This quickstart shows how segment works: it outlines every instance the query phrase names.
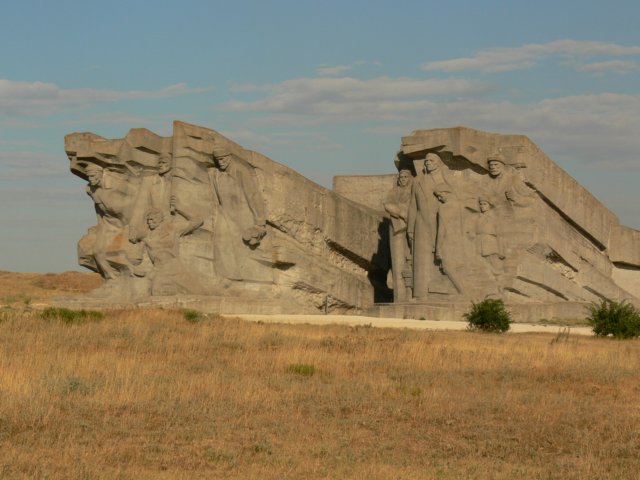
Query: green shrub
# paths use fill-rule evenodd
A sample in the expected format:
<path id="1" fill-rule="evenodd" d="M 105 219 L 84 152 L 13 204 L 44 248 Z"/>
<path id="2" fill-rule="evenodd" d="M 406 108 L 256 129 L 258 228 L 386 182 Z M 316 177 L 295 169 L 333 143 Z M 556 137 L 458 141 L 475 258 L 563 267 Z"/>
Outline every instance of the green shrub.
<path id="1" fill-rule="evenodd" d="M 303 376 L 313 376 L 315 372 L 315 368 L 313 365 L 305 364 L 290 364 L 287 368 L 287 372 Z"/>
<path id="2" fill-rule="evenodd" d="M 599 303 L 593 303 L 587 307 L 589 314 L 586 319 L 591 326 L 595 335 L 605 337 L 610 335 L 615 338 L 626 339 L 640 336 L 640 312 L 632 305 L 625 301 L 619 302 L 608 300 L 603 300 Z"/>
<path id="3" fill-rule="evenodd" d="M 191 323 L 195 323 L 199 322 L 202 318 L 202 314 L 199 311 L 190 309 L 186 309 L 182 311 L 184 319 Z"/>
<path id="4" fill-rule="evenodd" d="M 67 324 L 74 324 L 83 323 L 87 321 L 98 321 L 104 319 L 104 314 L 101 312 L 89 310 L 72 310 L 65 308 L 48 307 L 41 312 L 40 317 L 47 320 L 59 320 Z"/>
<path id="5" fill-rule="evenodd" d="M 511 314 L 505 309 L 504 302 L 499 299 L 486 299 L 478 303 L 473 303 L 471 309 L 463 315 L 467 320 L 469 324 L 469 329 L 490 332 L 501 333 L 509 330 L 511 321 Z"/>

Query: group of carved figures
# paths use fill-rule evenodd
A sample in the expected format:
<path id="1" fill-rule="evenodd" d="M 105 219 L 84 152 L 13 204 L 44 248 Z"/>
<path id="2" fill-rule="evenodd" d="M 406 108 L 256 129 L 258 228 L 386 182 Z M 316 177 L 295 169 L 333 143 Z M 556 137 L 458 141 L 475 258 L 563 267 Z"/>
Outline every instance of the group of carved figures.
<path id="1" fill-rule="evenodd" d="M 206 169 L 210 187 L 210 202 L 205 211 L 194 209 L 188 196 L 175 195 L 173 158 L 169 154 L 159 155 L 153 171 L 136 175 L 92 162 L 85 164 L 84 170 L 88 183 L 86 191 L 94 202 L 98 222 L 79 242 L 79 257 L 82 264 L 100 273 L 105 280 L 103 292 L 122 284 L 119 280 L 125 278 L 146 278 L 146 292 L 152 295 L 199 294 L 208 293 L 207 277 L 195 274 L 181 254 L 181 246 L 190 236 L 207 235 L 206 243 L 214 246 L 219 280 L 242 280 L 245 262 L 250 252 L 258 247 L 266 233 L 266 208 L 253 167 L 235 155 L 225 146 L 216 146 L 211 153 L 211 163 Z M 210 227 L 205 231 L 205 218 L 212 218 Z"/>
<path id="2" fill-rule="evenodd" d="M 501 154 L 487 158 L 487 174 L 449 169 L 438 154 L 431 152 L 424 157 L 423 170 L 414 177 L 409 169 L 400 170 L 395 187 L 388 193 L 384 206 L 391 220 L 390 237 L 394 300 L 399 302 L 433 298 L 439 295 L 486 296 L 487 292 L 499 294 L 509 286 L 510 261 L 517 253 L 514 245 L 509 243 L 510 225 L 521 223 L 527 216 L 520 213 L 530 209 L 536 198 L 535 191 L 526 184 L 518 171 L 506 163 Z"/>
<path id="3" fill-rule="evenodd" d="M 266 233 L 266 206 L 254 167 L 236 155 L 225 144 L 215 144 L 207 161 L 178 164 L 171 154 L 157 154 L 154 165 L 134 173 L 120 165 L 103 165 L 88 160 L 82 167 L 88 182 L 86 190 L 96 206 L 97 223 L 78 243 L 80 263 L 100 273 L 106 281 L 103 291 L 123 285 L 122 279 L 142 278 L 143 295 L 211 294 L 211 285 L 217 282 L 247 281 L 264 282 L 270 279 L 263 244 Z M 524 243 L 512 239 L 529 235 L 528 225 L 536 223 L 531 215 L 523 215 L 537 198 L 536 192 L 525 183 L 519 172 L 498 155 L 487 158 L 487 169 L 455 168 L 434 152 L 425 155 L 422 169 L 415 177 L 409 168 L 399 171 L 396 184 L 386 197 L 385 208 L 390 218 L 390 240 L 394 298 L 396 302 L 433 298 L 433 295 L 459 295 L 476 298 L 478 292 L 499 294 L 509 286 L 511 270 Z M 194 194 L 194 170 L 201 194 Z M 210 262 L 203 273 L 200 261 L 204 258 Z"/>

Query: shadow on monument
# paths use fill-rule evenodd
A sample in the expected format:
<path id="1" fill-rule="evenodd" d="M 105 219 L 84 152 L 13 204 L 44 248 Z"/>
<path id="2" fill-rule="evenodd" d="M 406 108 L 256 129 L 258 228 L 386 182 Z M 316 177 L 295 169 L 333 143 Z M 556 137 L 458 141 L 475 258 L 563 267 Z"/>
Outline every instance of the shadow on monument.
<path id="1" fill-rule="evenodd" d="M 379 239 L 376 252 L 371 256 L 371 263 L 372 267 L 368 274 L 368 278 L 374 290 L 374 303 L 392 303 L 394 298 L 393 293 L 393 289 L 389 288 L 387 282 L 388 273 L 391 269 L 390 244 L 389 236 L 390 224 L 390 220 L 386 218 L 378 224 L 378 237 Z"/>

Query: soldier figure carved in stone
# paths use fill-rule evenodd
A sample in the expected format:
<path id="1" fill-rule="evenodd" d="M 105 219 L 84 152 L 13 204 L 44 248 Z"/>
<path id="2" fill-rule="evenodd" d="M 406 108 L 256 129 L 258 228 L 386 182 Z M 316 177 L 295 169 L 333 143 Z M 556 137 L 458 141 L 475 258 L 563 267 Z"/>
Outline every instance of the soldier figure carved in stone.
<path id="1" fill-rule="evenodd" d="M 92 163 L 86 166 L 85 170 L 88 180 L 86 191 L 94 202 L 97 216 L 97 226 L 91 229 L 88 235 L 81 240 L 79 246 L 81 256 L 92 257 L 98 270 L 106 280 L 115 279 L 118 275 L 118 270 L 111 264 L 110 260 L 119 265 L 123 265 L 127 263 L 125 251 L 128 243 L 124 231 L 130 220 L 134 192 L 131 185 L 127 182 L 114 182 L 115 186 L 106 189 L 103 167 Z"/>
<path id="2" fill-rule="evenodd" d="M 501 280 L 504 273 L 504 264 L 505 256 L 503 244 L 501 236 L 499 232 L 499 223 L 492 205 L 486 198 L 480 197 L 478 203 L 480 214 L 477 219 L 475 227 L 475 237 L 479 255 L 487 261 L 495 278 L 499 290 L 501 290 Z"/>
<path id="3" fill-rule="evenodd" d="M 502 205 L 512 207 L 526 207 L 531 205 L 534 200 L 534 192 L 524 181 L 512 167 L 505 165 L 505 161 L 502 155 L 497 154 L 487 157 L 487 165 L 491 179 L 491 189 L 495 196 L 494 201 L 497 207 Z"/>
<path id="4" fill-rule="evenodd" d="M 266 233 L 266 206 L 258 184 L 255 172 L 251 166 L 237 157 L 225 145 L 217 145 L 212 152 L 216 167 L 213 176 L 214 193 L 218 206 L 214 229 L 214 245 L 217 270 L 223 277 L 234 280 L 252 280 L 264 281 L 264 269 L 250 258 L 251 251 L 257 249 Z"/>
<path id="5" fill-rule="evenodd" d="M 154 267 L 149 276 L 151 283 L 151 295 L 174 295 L 182 293 L 200 294 L 204 292 L 197 279 L 185 268 L 180 259 L 179 252 L 179 238 L 191 233 L 201 226 L 201 222 L 190 222 L 178 230 L 171 216 L 168 222 L 162 210 L 154 208 L 148 211 L 146 218 L 148 233 L 142 238 L 142 242 L 145 246 L 150 259 Z"/>
<path id="6" fill-rule="evenodd" d="M 436 230 L 436 217 L 438 209 L 438 201 L 434 195 L 435 187 L 441 184 L 448 184 L 446 173 L 442 161 L 436 153 L 428 153 L 424 159 L 425 174 L 417 177 L 413 183 L 408 218 L 407 234 L 413 260 L 413 297 L 418 298 L 423 298 L 427 296 L 429 289 L 429 284 L 439 273 L 434 261 Z"/>

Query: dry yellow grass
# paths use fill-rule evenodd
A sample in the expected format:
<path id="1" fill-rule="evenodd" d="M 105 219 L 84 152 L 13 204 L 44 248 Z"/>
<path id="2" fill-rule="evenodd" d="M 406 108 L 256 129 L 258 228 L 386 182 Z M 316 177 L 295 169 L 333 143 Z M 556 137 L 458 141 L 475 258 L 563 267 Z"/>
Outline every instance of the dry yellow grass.
<path id="1" fill-rule="evenodd" d="M 637 478 L 640 464 L 640 341 L 623 342 L 583 337 L 554 342 L 551 334 L 488 335 L 465 332 L 424 332 L 357 327 L 258 324 L 211 316 L 193 324 L 180 313 L 162 310 L 111 312 L 101 321 L 73 325 L 41 319 L 37 312 L 6 310 L 0 314 L 0 478 L 137 479 L 244 478 L 253 479 L 365 478 L 370 479 L 549 478 L 568 479 Z"/>
<path id="2" fill-rule="evenodd" d="M 53 297 L 60 296 L 86 293 L 100 286 L 102 281 L 99 275 L 95 273 L 81 272 L 48 273 L 44 274 L 36 273 L 24 273 L 0 271 L 0 306 L 11 306 L 43 303 L 48 304 Z"/>

